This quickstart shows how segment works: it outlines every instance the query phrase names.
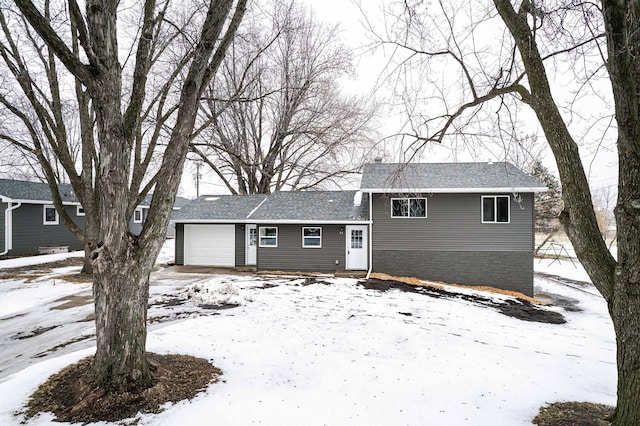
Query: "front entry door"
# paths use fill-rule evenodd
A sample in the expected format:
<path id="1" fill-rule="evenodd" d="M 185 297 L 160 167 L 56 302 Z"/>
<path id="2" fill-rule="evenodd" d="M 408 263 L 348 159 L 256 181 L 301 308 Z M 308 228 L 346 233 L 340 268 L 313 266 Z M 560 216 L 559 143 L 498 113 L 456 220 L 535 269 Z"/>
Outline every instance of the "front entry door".
<path id="1" fill-rule="evenodd" d="M 367 227 L 362 225 L 355 226 L 346 226 L 346 269 L 351 270 L 366 270 L 368 266 L 368 262 Z"/>
<path id="2" fill-rule="evenodd" d="M 252 225 L 246 225 L 246 265 L 256 265 L 256 253 L 257 243 L 256 224 Z"/>

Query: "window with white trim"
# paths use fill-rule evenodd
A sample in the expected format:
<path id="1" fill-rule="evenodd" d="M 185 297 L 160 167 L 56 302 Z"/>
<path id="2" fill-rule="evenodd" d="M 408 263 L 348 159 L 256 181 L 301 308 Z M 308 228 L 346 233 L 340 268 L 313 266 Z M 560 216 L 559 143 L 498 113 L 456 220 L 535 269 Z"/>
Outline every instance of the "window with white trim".
<path id="1" fill-rule="evenodd" d="M 302 243 L 303 248 L 321 248 L 322 244 L 322 227 L 302 227 L 302 239 L 303 245 Z"/>
<path id="2" fill-rule="evenodd" d="M 59 216 L 54 206 L 50 205 L 44 205 L 43 208 L 43 224 L 46 225 L 58 225 L 59 223 Z"/>
<path id="3" fill-rule="evenodd" d="M 391 198 L 391 217 L 396 218 L 427 218 L 427 202 L 426 198 Z"/>
<path id="4" fill-rule="evenodd" d="M 78 205 L 76 211 L 76 216 L 81 217 L 81 216 L 85 216 L 85 210 L 82 205 Z"/>
<path id="5" fill-rule="evenodd" d="M 142 223 L 143 219 L 143 214 L 142 209 L 137 209 L 134 211 L 134 215 L 133 222 L 136 223 Z"/>
<path id="6" fill-rule="evenodd" d="M 278 227 L 259 227 L 259 247 L 277 247 L 278 237 Z"/>
<path id="7" fill-rule="evenodd" d="M 482 196 L 482 223 L 510 223 L 510 198 L 507 194 L 506 196 Z"/>

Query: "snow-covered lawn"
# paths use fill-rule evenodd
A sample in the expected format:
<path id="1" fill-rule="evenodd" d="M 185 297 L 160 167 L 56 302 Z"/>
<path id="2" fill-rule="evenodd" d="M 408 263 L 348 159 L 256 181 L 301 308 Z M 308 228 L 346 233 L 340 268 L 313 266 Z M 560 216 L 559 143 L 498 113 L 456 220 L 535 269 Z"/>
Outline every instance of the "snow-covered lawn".
<path id="1" fill-rule="evenodd" d="M 528 425 L 542 404 L 558 401 L 589 401 L 614 405 L 616 388 L 615 339 L 604 301 L 599 296 L 543 279 L 536 279 L 536 290 L 571 301 L 582 311 L 568 312 L 559 307 L 548 308 L 563 313 L 568 323 L 559 325 L 523 321 L 504 315 L 491 308 L 456 298 L 434 298 L 426 295 L 393 290 L 385 292 L 364 289 L 353 279 L 320 278 L 308 286 L 303 278 L 242 275 L 213 275 L 179 274 L 162 268 L 152 278 L 150 317 L 160 319 L 150 330 L 147 349 L 160 353 L 184 353 L 206 358 L 223 370 L 222 382 L 212 385 L 193 400 L 175 404 L 162 413 L 139 417 L 139 425 L 253 424 L 276 425 Z M 46 336 L 75 323 L 89 305 L 71 309 L 51 311 L 52 301 L 62 296 L 90 291 L 90 285 L 65 283 L 51 278 L 27 283 L 14 280 L 0 280 L 0 343 L 7 369 L 24 358 L 12 345 Z M 22 419 L 13 415 L 22 407 L 27 396 L 53 372 L 94 352 L 92 346 L 60 355 L 60 351 L 32 361 L 11 374 L 0 372 L 0 425 L 18 425 Z M 60 326 L 35 337 L 16 340 L 16 334 L 52 324 L 52 315 Z M 205 306 L 212 302 L 240 304 L 234 308 L 215 310 Z M 51 415 L 42 415 L 27 424 L 50 424 Z M 72 333 L 91 333 L 92 324 L 84 322 L 85 331 L 67 329 Z M 576 273 L 566 268 L 568 276 L 575 278 Z M 42 341 L 53 345 L 57 338 Z M 23 354 L 34 353 L 25 347 Z"/>

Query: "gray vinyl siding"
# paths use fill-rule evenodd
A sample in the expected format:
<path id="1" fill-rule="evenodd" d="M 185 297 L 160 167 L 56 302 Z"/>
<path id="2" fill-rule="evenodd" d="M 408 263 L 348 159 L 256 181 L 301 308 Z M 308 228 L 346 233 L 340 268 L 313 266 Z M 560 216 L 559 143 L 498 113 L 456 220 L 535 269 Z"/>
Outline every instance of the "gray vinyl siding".
<path id="1" fill-rule="evenodd" d="M 244 266 L 246 258 L 245 255 L 245 225 L 235 224 L 235 266 Z"/>
<path id="2" fill-rule="evenodd" d="M 274 226 L 278 228 L 278 247 L 258 247 L 257 256 L 257 270 L 272 270 L 318 272 L 332 272 L 345 269 L 345 244 L 344 225 L 269 225 L 259 224 L 258 228 L 266 226 Z M 302 248 L 302 230 L 303 226 L 320 226 L 322 230 L 322 248 Z M 339 233 L 342 227 L 342 235 Z"/>
<path id="3" fill-rule="evenodd" d="M 184 265 L 184 223 L 176 223 L 175 226 L 175 265 Z"/>
<path id="4" fill-rule="evenodd" d="M 533 194 L 521 194 L 518 201 L 510 193 L 510 223 L 481 223 L 481 196 L 506 194 L 482 194 L 439 194 L 427 195 L 427 218 L 391 218 L 391 197 L 375 195 L 373 199 L 372 261 L 373 271 L 467 285 L 482 285 L 518 291 L 530 296 L 533 292 L 533 250 L 534 246 L 533 219 Z"/>
<path id="5" fill-rule="evenodd" d="M 439 194 L 427 195 L 427 218 L 391 218 L 390 196 L 373 195 L 373 250 L 410 250 L 467 251 L 531 251 L 533 247 L 533 194 L 521 194 L 522 199 L 519 203 L 510 194 L 510 223 L 481 223 L 481 196 L 494 194 Z"/>
<path id="6" fill-rule="evenodd" d="M 130 221 L 129 222 L 129 228 L 131 233 L 135 235 L 139 235 L 141 233 L 144 222 L 145 222 L 148 215 L 148 207 L 141 207 L 142 213 L 142 222 L 140 223 L 135 223 L 134 221 L 134 217 L 131 217 Z"/>
<path id="7" fill-rule="evenodd" d="M 457 284 L 481 286 L 488 286 L 520 292 L 533 297 L 533 252 L 519 251 L 504 252 L 478 251 L 435 251 L 373 250 L 373 272 L 381 272 L 398 276 L 413 276 L 418 278 Z"/>
<path id="8" fill-rule="evenodd" d="M 0 202 L 0 252 L 3 252 L 5 249 L 5 228 L 6 230 L 5 223 L 5 212 L 8 207 L 8 203 L 4 203 Z"/>
<path id="9" fill-rule="evenodd" d="M 32 255 L 38 253 L 38 247 L 51 246 L 69 246 L 69 250 L 79 250 L 84 248 L 79 240 L 68 228 L 61 217 L 58 225 L 43 225 L 43 205 L 28 204 L 24 204 L 12 212 L 12 220 L 13 226 L 12 234 L 13 238 L 12 249 L 9 254 L 12 255 Z M 80 228 L 84 229 L 84 217 L 76 217 L 76 205 L 71 206 L 65 206 L 65 210 Z"/>

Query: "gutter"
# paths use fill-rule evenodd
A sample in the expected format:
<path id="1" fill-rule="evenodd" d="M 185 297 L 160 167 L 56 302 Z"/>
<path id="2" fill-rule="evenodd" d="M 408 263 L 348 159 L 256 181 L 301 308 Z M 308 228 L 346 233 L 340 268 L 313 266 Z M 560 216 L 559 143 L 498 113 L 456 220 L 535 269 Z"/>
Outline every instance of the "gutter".
<path id="1" fill-rule="evenodd" d="M 369 204 L 369 228 L 368 226 L 369 234 L 368 244 L 369 252 L 369 266 L 366 277 L 367 281 L 369 279 L 371 274 L 373 265 L 372 264 L 372 248 L 373 244 L 372 235 L 372 228 L 373 224 L 372 215 L 372 192 L 368 192 Z"/>
<path id="2" fill-rule="evenodd" d="M 12 247 L 12 230 L 11 212 L 21 206 L 23 202 L 18 202 L 14 205 L 10 205 L 13 203 L 9 200 L 6 200 L 9 206 L 5 210 L 5 219 L 4 223 L 5 227 L 5 243 L 4 247 L 5 247 L 4 251 L 0 252 L 0 256 L 6 255 Z"/>

